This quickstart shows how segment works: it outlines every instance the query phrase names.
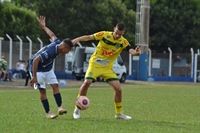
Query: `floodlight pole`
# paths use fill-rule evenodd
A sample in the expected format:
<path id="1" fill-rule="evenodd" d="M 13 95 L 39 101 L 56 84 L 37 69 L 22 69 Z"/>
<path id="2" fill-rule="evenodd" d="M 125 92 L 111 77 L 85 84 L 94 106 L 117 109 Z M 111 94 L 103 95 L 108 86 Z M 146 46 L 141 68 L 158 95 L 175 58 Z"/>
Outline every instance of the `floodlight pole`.
<path id="1" fill-rule="evenodd" d="M 140 33 L 141 31 L 140 36 L 140 45 L 139 43 L 141 50 L 141 54 L 139 55 L 140 57 L 139 64 L 140 62 L 139 73 L 139 80 L 147 81 L 148 77 L 148 55 L 149 39 L 149 28 L 150 12 L 150 0 L 142 0 L 142 3 L 140 8 L 141 12 L 141 16 Z"/>

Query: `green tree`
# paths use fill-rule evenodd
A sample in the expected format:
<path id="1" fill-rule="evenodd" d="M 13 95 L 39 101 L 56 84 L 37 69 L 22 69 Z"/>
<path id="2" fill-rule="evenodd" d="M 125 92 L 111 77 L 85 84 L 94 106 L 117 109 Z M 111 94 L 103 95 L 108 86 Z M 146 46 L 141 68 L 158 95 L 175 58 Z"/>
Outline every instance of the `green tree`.
<path id="1" fill-rule="evenodd" d="M 0 37 L 3 36 L 4 30 L 6 29 L 5 22 L 5 15 L 3 11 L 3 4 L 0 3 L 0 17 L 1 15 L 0 24 L 0 28 L 1 26 L 0 31 Z"/>
<path id="2" fill-rule="evenodd" d="M 199 9 L 200 2 L 196 0 L 172 0 L 174 1 L 168 0 L 154 0 L 151 4 L 150 35 L 150 48 L 155 49 L 161 52 L 169 47 L 174 51 L 172 52 L 182 52 L 180 53 L 190 52 L 190 48 L 192 47 L 196 51 L 200 46 L 200 40 L 199 36 L 200 32 L 200 7 Z"/>
<path id="3" fill-rule="evenodd" d="M 3 34 L 6 39 L 5 35 L 8 34 L 15 40 L 16 39 L 16 35 L 18 35 L 24 40 L 26 40 L 25 37 L 28 36 L 33 40 L 37 40 L 37 37 L 39 37 L 39 31 L 41 30 L 36 19 L 37 15 L 34 12 L 27 9 L 18 7 L 11 3 L 2 3 L 3 9 L 2 9 L 4 17 L 4 21 L 3 24 L 4 24 L 6 28 L 3 30 Z"/>
<path id="4" fill-rule="evenodd" d="M 37 8 L 36 3 L 40 1 L 36 0 L 11 0 L 12 3 L 20 7 L 23 7 L 27 9 L 35 11 L 36 9 L 37 11 Z"/>
<path id="5" fill-rule="evenodd" d="M 150 37 L 149 47 L 156 52 L 161 52 L 169 47 L 174 51 L 172 52 L 179 52 L 181 53 L 190 52 L 190 48 L 194 48 L 195 52 L 199 47 L 200 49 L 200 40 L 199 36 L 200 32 L 200 1 L 198 0 L 151 0 L 150 17 L 150 30 L 149 39 Z M 136 4 L 137 0 L 122 0 L 122 2 L 126 4 L 129 9 L 132 9 L 136 11 Z"/>
<path id="6" fill-rule="evenodd" d="M 132 10 L 128 10 L 125 4 L 122 3 L 121 0 L 72 0 L 74 1 L 66 0 L 60 0 L 58 1 L 54 0 L 50 1 L 44 0 L 39 2 L 35 2 L 35 5 L 37 5 L 37 14 L 39 15 L 43 15 L 47 17 L 47 25 L 58 37 L 62 39 L 66 37 L 74 38 L 75 37 L 85 34 L 91 34 L 98 31 L 105 30 L 110 30 L 112 31 L 115 25 L 119 22 L 123 22 L 126 24 L 127 30 L 126 34 L 125 35 L 130 42 L 130 43 L 134 45 L 135 23 L 135 12 Z M 48 37 L 43 31 L 42 38 L 46 38 L 48 41 Z"/>
<path id="7" fill-rule="evenodd" d="M 138 0 L 122 0 L 123 3 L 126 4 L 126 5 L 128 9 L 132 9 L 132 10 L 136 11 L 137 1 Z M 143 0 L 141 0 L 141 1 L 142 1 Z"/>

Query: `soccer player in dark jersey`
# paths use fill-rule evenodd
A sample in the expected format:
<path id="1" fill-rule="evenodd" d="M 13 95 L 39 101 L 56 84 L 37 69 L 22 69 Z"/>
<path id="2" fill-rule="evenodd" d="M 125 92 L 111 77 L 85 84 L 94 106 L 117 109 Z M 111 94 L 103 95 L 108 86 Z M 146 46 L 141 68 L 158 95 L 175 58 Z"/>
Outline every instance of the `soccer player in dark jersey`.
<path id="1" fill-rule="evenodd" d="M 133 118 L 131 117 L 123 114 L 122 111 L 122 90 L 118 79 L 116 74 L 113 72 L 112 67 L 115 60 L 124 49 L 128 51 L 132 56 L 137 55 L 141 53 L 140 47 L 132 48 L 127 39 L 124 38 L 123 35 L 125 32 L 125 25 L 122 23 L 118 23 L 115 27 L 113 32 L 109 31 L 103 31 L 95 33 L 90 35 L 86 35 L 79 37 L 76 38 L 72 40 L 73 44 L 76 44 L 81 41 L 88 41 L 95 40 L 99 41 L 95 51 L 91 57 L 89 61 L 89 66 L 85 75 L 85 80 L 81 87 L 80 88 L 78 95 L 78 97 L 82 96 L 86 96 L 89 86 L 95 81 L 98 76 L 101 76 L 114 90 L 114 94 L 115 114 L 115 118 L 117 119 L 121 119 L 128 120 Z M 73 115 L 74 119 L 79 119 L 80 117 L 80 108 L 79 110 L 76 106 Z"/>
<path id="2" fill-rule="evenodd" d="M 29 71 L 31 72 L 31 76 L 30 85 L 36 89 L 39 89 L 41 102 L 42 102 L 44 109 L 46 113 L 46 117 L 52 119 L 56 118 L 58 116 L 57 114 L 53 114 L 50 110 L 49 103 L 46 94 L 46 89 L 45 82 L 47 82 L 51 86 L 53 90 L 53 94 L 58 107 L 58 114 L 61 115 L 67 113 L 67 112 L 62 106 L 62 99 L 58 86 L 58 82 L 54 72 L 52 69 L 54 60 L 59 54 L 66 54 L 72 49 L 73 45 L 70 39 L 65 39 L 61 41 L 60 41 L 50 29 L 46 27 L 45 21 L 45 17 L 41 15 L 38 19 L 38 21 L 43 29 L 50 37 L 52 41 L 50 44 L 42 48 L 31 58 L 29 66 Z"/>

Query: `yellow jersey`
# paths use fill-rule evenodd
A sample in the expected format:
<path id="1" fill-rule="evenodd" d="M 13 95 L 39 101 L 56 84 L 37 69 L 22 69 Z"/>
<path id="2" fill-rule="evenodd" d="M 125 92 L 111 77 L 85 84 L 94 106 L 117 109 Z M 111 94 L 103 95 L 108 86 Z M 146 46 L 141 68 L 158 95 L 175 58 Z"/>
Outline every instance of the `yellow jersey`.
<path id="1" fill-rule="evenodd" d="M 117 40 L 114 39 L 113 32 L 106 31 L 102 31 L 93 34 L 94 38 L 99 41 L 95 51 L 91 57 L 90 59 L 90 63 L 94 63 L 97 64 L 98 67 L 112 67 L 115 60 L 117 58 L 124 48 L 125 48 L 129 45 L 130 45 L 128 41 L 122 36 Z"/>

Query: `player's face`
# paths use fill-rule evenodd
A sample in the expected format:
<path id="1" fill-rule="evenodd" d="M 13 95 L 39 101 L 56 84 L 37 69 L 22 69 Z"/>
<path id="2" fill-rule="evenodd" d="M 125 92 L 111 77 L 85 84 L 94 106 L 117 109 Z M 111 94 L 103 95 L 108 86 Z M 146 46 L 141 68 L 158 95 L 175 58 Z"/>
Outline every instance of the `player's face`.
<path id="1" fill-rule="evenodd" d="M 63 55 L 69 53 L 69 52 L 72 48 L 68 46 L 64 46 L 63 50 L 62 48 L 62 53 Z"/>
<path id="2" fill-rule="evenodd" d="M 116 28 L 115 26 L 113 34 L 115 40 L 117 40 L 123 35 L 125 31 L 124 30 L 122 31 L 118 30 L 117 26 Z"/>
<path id="3" fill-rule="evenodd" d="M 64 45 L 64 42 L 61 42 L 62 46 L 61 44 L 61 52 L 63 55 L 69 53 L 69 51 L 73 48 L 67 45 Z"/>

